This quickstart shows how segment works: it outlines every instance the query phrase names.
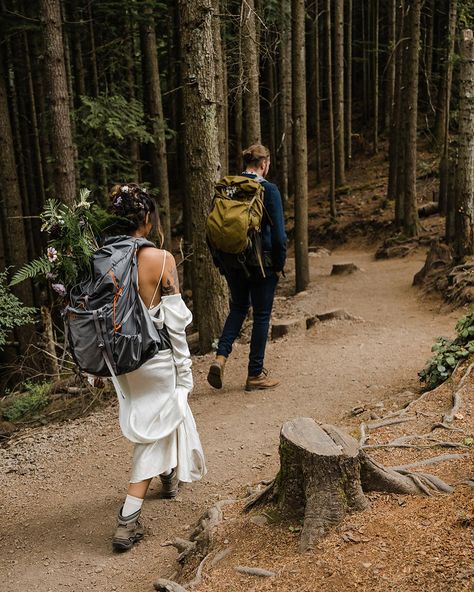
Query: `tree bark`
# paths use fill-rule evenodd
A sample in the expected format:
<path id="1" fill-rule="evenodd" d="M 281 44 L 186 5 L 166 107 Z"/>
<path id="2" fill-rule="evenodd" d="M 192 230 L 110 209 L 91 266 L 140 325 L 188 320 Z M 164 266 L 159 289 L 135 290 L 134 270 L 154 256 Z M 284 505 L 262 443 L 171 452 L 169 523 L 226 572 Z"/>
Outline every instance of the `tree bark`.
<path id="1" fill-rule="evenodd" d="M 397 44 L 396 25 L 397 4 L 395 0 L 390 0 L 387 10 L 388 12 L 388 32 L 387 55 L 385 93 L 385 118 L 384 125 L 387 132 L 391 130 L 391 125 L 394 109 L 394 101 L 396 74 L 396 48 Z"/>
<path id="2" fill-rule="evenodd" d="M 455 258 L 457 262 L 462 262 L 466 256 L 474 255 L 474 39 L 472 30 L 464 30 L 460 44 L 461 63 L 460 80 L 459 123 L 459 131 L 458 142 L 459 146 L 455 188 L 456 192 L 455 227 Z"/>
<path id="3" fill-rule="evenodd" d="M 449 114 L 451 91 L 455 45 L 457 16 L 457 0 L 449 0 L 449 9 L 445 57 L 442 67 L 442 71 L 438 91 L 438 97 L 434 133 L 435 139 L 438 146 L 444 147 L 444 136 L 446 128 L 446 118 L 449 122 Z"/>
<path id="4" fill-rule="evenodd" d="M 447 197 L 449 161 L 449 138 L 450 116 L 451 91 L 453 70 L 457 9 L 457 0 L 451 0 L 449 10 L 449 34 L 446 61 L 444 65 L 440 88 L 440 96 L 441 108 L 438 104 L 437 116 L 435 124 L 435 137 L 438 145 L 442 146 L 442 154 L 440 160 L 440 167 L 439 171 L 440 183 L 439 194 L 440 214 L 446 214 L 448 197 Z M 443 120 L 441 124 L 441 117 Z"/>
<path id="5" fill-rule="evenodd" d="M 353 11 L 353 0 L 347 0 L 346 9 L 346 48 L 345 89 L 345 108 L 344 112 L 345 118 L 345 164 L 347 169 L 350 168 L 352 159 L 352 33 Z"/>
<path id="6" fill-rule="evenodd" d="M 379 91 L 380 93 L 379 84 L 379 0 L 374 0 L 373 13 L 374 42 L 373 59 L 373 107 L 374 111 L 373 116 L 373 148 L 374 154 L 378 154 L 379 123 Z"/>
<path id="7" fill-rule="evenodd" d="M 278 148 L 279 178 L 279 183 L 283 201 L 285 204 L 288 200 L 289 194 L 289 176 L 291 153 L 291 135 L 290 131 L 291 113 L 291 62 L 290 58 L 291 46 L 291 21 L 289 12 L 290 0 L 280 0 L 279 6 L 280 10 L 281 43 L 279 49 L 278 60 L 280 76 L 280 94 L 278 103 L 280 135 Z"/>
<path id="8" fill-rule="evenodd" d="M 335 195 L 336 178 L 335 167 L 336 169 L 335 156 L 334 118 L 333 100 L 332 65 L 332 42 L 331 19 L 331 0 L 326 0 L 325 13 L 326 37 L 327 53 L 326 57 L 327 61 L 327 95 L 329 136 L 330 174 L 329 193 L 330 215 L 334 220 L 337 215 Z"/>
<path id="9" fill-rule="evenodd" d="M 242 0 L 241 9 L 241 48 L 242 70 L 243 77 L 242 81 L 243 87 L 242 91 L 244 108 L 242 125 L 243 133 L 243 141 L 246 146 L 261 142 L 260 102 L 259 87 L 259 41 L 257 33 L 255 0 Z"/>
<path id="10" fill-rule="evenodd" d="M 305 290 L 309 282 L 308 233 L 308 179 L 307 146 L 306 95 L 305 50 L 305 5 L 304 0 L 292 0 L 292 41 L 293 101 L 293 138 L 294 172 L 295 176 L 294 183 L 295 231 L 295 257 L 296 293 Z"/>
<path id="11" fill-rule="evenodd" d="M 404 12 L 404 0 L 402 0 L 397 4 L 396 23 L 396 32 L 394 40 L 394 46 L 392 58 L 395 62 L 395 74 L 394 91 L 392 100 L 390 122 L 389 155 L 389 174 L 387 192 L 388 199 L 392 200 L 396 200 L 396 208 L 399 203 L 399 197 L 397 189 L 399 184 L 398 173 L 398 165 L 402 152 L 401 140 L 402 116 L 402 93 L 404 46 L 403 40 L 405 19 Z M 395 217 L 397 224 L 401 221 L 401 216 L 397 212 Z"/>
<path id="12" fill-rule="evenodd" d="M 408 237 L 418 236 L 418 223 L 416 181 L 417 147 L 417 130 L 419 63 L 420 25 L 421 8 L 422 0 L 413 0 L 410 5 L 409 26 L 409 43 L 407 61 L 407 79 L 405 107 L 407 111 L 406 117 L 404 173 L 405 178 L 404 189 L 403 226 L 404 234 Z"/>
<path id="13" fill-rule="evenodd" d="M 228 160 L 228 138 L 227 95 L 225 91 L 226 87 L 225 81 L 227 76 L 223 34 L 220 13 L 220 0 L 213 0 L 213 4 L 214 14 L 212 22 L 213 32 L 213 42 L 215 61 L 216 106 L 218 137 L 218 147 L 220 167 L 219 175 L 224 176 L 228 174 L 229 167 Z"/>
<path id="14" fill-rule="evenodd" d="M 74 151 L 72 135 L 64 52 L 60 4 L 59 0 L 40 0 L 41 14 L 44 27 L 45 49 L 45 77 L 50 90 L 50 119 L 51 155 L 54 162 L 53 168 L 55 197 L 66 203 L 72 203 L 75 197 L 76 189 L 76 184 L 74 162 Z"/>
<path id="15" fill-rule="evenodd" d="M 179 0 L 178 4 L 180 16 L 183 94 L 184 108 L 184 136 L 186 160 L 186 180 L 185 187 L 188 195 L 192 195 L 191 210 L 193 237 L 193 311 L 197 320 L 201 352 L 210 351 L 213 342 L 220 334 L 227 310 L 227 304 L 225 284 L 212 263 L 206 244 L 205 227 L 213 193 L 213 185 L 217 177 L 218 156 L 217 151 L 218 146 L 216 120 L 216 107 L 212 27 L 212 0 L 196 0 L 192 3 L 185 0 Z"/>
<path id="16" fill-rule="evenodd" d="M 335 165 L 336 187 L 339 187 L 345 184 L 345 159 L 344 136 L 344 34 L 344 0 L 336 0 L 334 3 L 335 8 L 334 19 L 334 124 L 335 146 Z"/>
<path id="17" fill-rule="evenodd" d="M 143 67 L 144 85 L 147 98 L 145 102 L 147 108 L 151 133 L 154 139 L 154 144 L 150 145 L 153 185 L 159 189 L 160 217 L 164 235 L 164 244 L 167 249 L 171 250 L 171 234 L 170 203 L 164 116 L 162 100 L 154 16 L 152 7 L 148 6 L 142 10 L 145 18 L 140 27 L 140 31 L 143 59 Z"/>
<path id="18" fill-rule="evenodd" d="M 16 168 L 14 144 L 12 130 L 9 115 L 9 110 L 4 76 L 0 74 L 0 155 L 0 185 L 6 189 L 2 192 L 3 210 L 6 218 L 4 226 L 6 251 L 8 264 L 13 266 L 16 271 L 28 262 L 27 242 L 23 217 L 22 201 Z M 13 292 L 25 305 L 29 306 L 33 305 L 32 292 L 32 286 L 30 281 L 25 281 L 13 288 Z M 16 332 L 18 338 L 22 352 L 31 337 L 31 328 L 18 328 Z"/>

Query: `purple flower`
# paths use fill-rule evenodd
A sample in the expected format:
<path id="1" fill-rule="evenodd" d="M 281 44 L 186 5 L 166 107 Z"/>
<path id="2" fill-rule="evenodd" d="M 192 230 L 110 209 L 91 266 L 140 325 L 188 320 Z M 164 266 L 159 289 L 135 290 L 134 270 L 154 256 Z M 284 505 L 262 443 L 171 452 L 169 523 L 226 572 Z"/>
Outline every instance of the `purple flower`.
<path id="1" fill-rule="evenodd" d="M 122 200 L 122 198 L 119 194 L 113 201 L 113 205 L 116 207 L 117 207 L 121 204 Z"/>
<path id="2" fill-rule="evenodd" d="M 61 296 L 65 296 L 67 293 L 67 291 L 64 285 L 60 283 L 55 283 L 57 284 L 52 284 L 52 289 L 56 292 Z"/>
<path id="3" fill-rule="evenodd" d="M 48 247 L 47 252 L 47 256 L 49 260 L 51 263 L 56 261 L 58 259 L 58 255 L 57 250 L 53 247 Z"/>

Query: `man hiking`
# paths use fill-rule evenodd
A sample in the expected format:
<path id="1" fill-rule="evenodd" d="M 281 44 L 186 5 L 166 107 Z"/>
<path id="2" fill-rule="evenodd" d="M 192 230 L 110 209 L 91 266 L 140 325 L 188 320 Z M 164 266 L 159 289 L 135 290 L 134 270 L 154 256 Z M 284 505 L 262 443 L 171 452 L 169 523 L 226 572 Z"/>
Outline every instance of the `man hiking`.
<path id="1" fill-rule="evenodd" d="M 230 291 L 230 311 L 225 323 L 218 345 L 216 357 L 209 370 L 207 381 L 215 388 L 222 389 L 225 363 L 240 332 L 250 306 L 253 312 L 253 321 L 248 368 L 248 374 L 245 386 L 246 391 L 274 388 L 280 383 L 269 377 L 264 365 L 264 358 L 275 291 L 278 281 L 279 275 L 283 270 L 286 258 L 287 244 L 281 195 L 276 185 L 265 180 L 270 166 L 270 152 L 265 146 L 255 144 L 243 151 L 244 171 L 240 177 L 224 177 L 227 194 L 232 200 L 241 188 L 249 193 L 247 213 L 263 191 L 263 205 L 260 210 L 261 216 L 245 251 L 238 254 L 225 252 L 225 247 L 217 249 L 211 235 L 208 236 L 214 261 L 225 277 Z M 255 196 L 246 185 L 254 186 Z M 215 232 L 219 232 L 220 228 L 216 224 Z M 211 211 L 210 219 L 214 216 Z"/>

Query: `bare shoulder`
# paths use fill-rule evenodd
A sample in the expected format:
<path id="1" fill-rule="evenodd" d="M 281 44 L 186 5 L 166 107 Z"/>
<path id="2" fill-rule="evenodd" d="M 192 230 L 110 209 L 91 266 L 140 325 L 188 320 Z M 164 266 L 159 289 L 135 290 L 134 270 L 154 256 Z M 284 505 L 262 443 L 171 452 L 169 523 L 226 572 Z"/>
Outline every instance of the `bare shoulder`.
<path id="1" fill-rule="evenodd" d="M 138 257 L 140 264 L 156 264 L 163 261 L 165 251 L 162 250 L 155 247 L 142 247 L 138 253 Z"/>
<path id="2" fill-rule="evenodd" d="M 172 254 L 166 251 L 166 259 L 162 281 L 161 293 L 163 296 L 167 295 L 171 295 L 179 293 L 179 281 L 177 268 L 175 259 Z"/>

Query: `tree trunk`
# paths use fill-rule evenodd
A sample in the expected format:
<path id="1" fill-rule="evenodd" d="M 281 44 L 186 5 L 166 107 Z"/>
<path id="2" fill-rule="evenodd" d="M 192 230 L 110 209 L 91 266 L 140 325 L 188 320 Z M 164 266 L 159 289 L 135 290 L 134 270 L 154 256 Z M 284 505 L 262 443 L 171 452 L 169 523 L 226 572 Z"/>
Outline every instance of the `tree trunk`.
<path id="1" fill-rule="evenodd" d="M 374 40 L 373 59 L 373 107 L 374 111 L 373 116 L 373 147 L 374 155 L 378 153 L 379 120 L 379 91 L 380 93 L 379 84 L 379 0 L 374 0 L 373 13 Z"/>
<path id="2" fill-rule="evenodd" d="M 405 178 L 404 189 L 403 228 L 405 236 L 410 237 L 418 236 L 418 217 L 416 185 L 417 141 L 417 117 L 419 66 L 420 21 L 422 0 L 413 0 L 410 7 L 409 24 L 409 44 L 407 60 L 407 75 L 406 98 L 403 106 L 407 111 L 407 117 L 405 133 L 405 148 L 404 171 Z"/>
<path id="3" fill-rule="evenodd" d="M 387 55 L 385 94 L 385 119 L 384 124 L 386 132 L 390 132 L 394 109 L 394 102 L 396 74 L 396 48 L 397 44 L 396 25 L 396 0 L 390 0 L 388 7 L 388 32 Z"/>
<path id="4" fill-rule="evenodd" d="M 305 290 L 309 282 L 308 235 L 308 179 L 306 101 L 305 45 L 305 5 L 304 0 L 292 0 L 292 46 L 293 96 L 293 128 L 294 182 L 295 232 L 295 255 L 296 293 Z"/>
<path id="5" fill-rule="evenodd" d="M 395 41 L 395 47 L 393 57 L 395 61 L 395 84 L 391 114 L 390 130 L 389 151 L 389 174 L 387 194 L 388 199 L 396 200 L 396 213 L 395 218 L 397 226 L 401 223 L 402 217 L 398 211 L 400 203 L 400 196 L 398 192 L 399 181 L 398 171 L 403 152 L 402 145 L 402 123 L 403 119 L 402 102 L 402 89 L 404 57 L 405 53 L 403 40 L 405 23 L 404 8 L 404 2 L 403 0 L 398 4 L 396 22 L 397 31 Z"/>
<path id="6" fill-rule="evenodd" d="M 290 131 L 291 109 L 291 61 L 289 58 L 291 34 L 291 21 L 289 12 L 290 0 L 280 0 L 280 16 L 281 42 L 278 57 L 280 77 L 280 94 L 278 103 L 279 111 L 279 120 L 280 134 L 278 151 L 279 153 L 278 157 L 280 176 L 279 181 L 282 198 L 284 203 L 288 202 L 289 192 L 289 175 L 291 152 L 291 135 Z"/>
<path id="7" fill-rule="evenodd" d="M 225 284 L 213 264 L 207 248 L 205 226 L 210 207 L 213 191 L 213 184 L 217 177 L 218 156 L 217 151 L 218 146 L 216 120 L 216 107 L 212 27 L 212 0 L 196 0 L 192 3 L 185 0 L 178 0 L 180 18 L 184 113 L 184 136 L 186 159 L 186 193 L 193 196 L 191 207 L 193 238 L 193 310 L 197 319 L 197 328 L 199 333 L 201 353 L 209 351 L 214 340 L 219 337 L 227 310 L 227 302 Z"/>
<path id="8" fill-rule="evenodd" d="M 226 69 L 225 55 L 223 46 L 224 42 L 220 13 L 220 0 L 213 0 L 214 15 L 212 20 L 213 34 L 213 42 L 215 62 L 215 74 L 216 96 L 217 103 L 216 107 L 218 136 L 218 149 L 220 166 L 219 175 L 224 176 L 228 174 L 229 167 L 228 160 L 228 136 L 227 113 L 227 95 L 225 91 Z"/>
<path id="9" fill-rule="evenodd" d="M 130 101 L 136 99 L 135 61 L 135 50 L 134 27 L 131 14 L 127 13 L 125 20 L 125 26 L 128 33 L 127 37 L 125 50 L 126 72 L 126 79 L 127 97 Z M 138 140 L 134 138 L 129 138 L 127 142 L 132 173 L 134 182 L 140 183 L 141 179 L 140 148 Z"/>
<path id="10" fill-rule="evenodd" d="M 243 119 L 242 123 L 243 129 L 243 141 L 246 146 L 261 142 L 260 102 L 259 87 L 259 40 L 257 34 L 255 0 L 242 0 L 241 9 L 241 51 L 243 82 Z"/>
<path id="11" fill-rule="evenodd" d="M 459 135 L 458 139 L 459 147 L 455 186 L 456 190 L 455 229 L 455 258 L 457 262 L 462 262 L 466 256 L 474 255 L 474 39 L 472 30 L 464 30 L 460 44 L 461 63 L 460 80 L 459 125 Z"/>
<path id="12" fill-rule="evenodd" d="M 165 132 L 165 124 L 162 101 L 154 17 L 152 7 L 145 7 L 143 11 L 145 19 L 140 26 L 140 31 L 143 60 L 143 66 L 144 86 L 147 97 L 145 102 L 148 112 L 151 133 L 154 139 L 154 144 L 150 145 L 153 185 L 159 189 L 160 218 L 163 230 L 166 248 L 170 250 L 172 246 L 171 239 L 170 203 Z"/>
<path id="13" fill-rule="evenodd" d="M 332 42 L 331 19 L 331 0 L 326 0 L 326 16 L 325 20 L 326 30 L 327 62 L 327 94 L 329 139 L 330 171 L 329 196 L 330 214 L 333 220 L 337 215 L 335 195 L 336 178 L 335 167 L 335 149 L 334 126 L 333 95 L 332 72 Z"/>
<path id="14" fill-rule="evenodd" d="M 335 165 L 336 187 L 339 187 L 345 184 L 345 160 L 344 137 L 344 0 L 335 0 L 334 29 L 334 124 L 335 146 Z"/>
<path id="15" fill-rule="evenodd" d="M 0 185 L 5 189 L 2 193 L 3 209 L 6 218 L 4 227 L 5 235 L 5 243 L 8 264 L 13 266 L 16 271 L 28 262 L 27 243 L 23 215 L 22 201 L 16 168 L 14 144 L 10 120 L 8 103 L 4 77 L 0 75 L 0 155 Z M 30 281 L 25 281 L 13 288 L 13 292 L 25 305 L 29 306 L 33 305 L 32 294 L 32 286 Z M 31 336 L 31 327 L 26 327 L 16 330 L 22 353 Z"/>
<path id="16" fill-rule="evenodd" d="M 446 120 L 449 120 L 449 112 L 451 92 L 456 33 L 457 15 L 457 0 L 449 0 L 449 11 L 446 42 L 445 57 L 442 67 L 442 71 L 438 91 L 438 96 L 434 134 L 438 146 L 444 147 L 444 136 L 446 128 Z"/>
<path id="17" fill-rule="evenodd" d="M 345 108 L 344 112 L 345 116 L 345 162 L 346 168 L 350 168 L 352 159 L 352 33 L 353 11 L 353 0 L 347 0 L 346 9 L 346 64 L 345 73 L 346 77 L 345 84 Z"/>
<path id="18" fill-rule="evenodd" d="M 45 76 L 50 92 L 50 121 L 51 155 L 54 162 L 53 176 L 54 180 L 55 197 L 67 203 L 71 203 L 75 199 L 76 185 L 74 163 L 74 151 L 72 135 L 69 102 L 64 54 L 60 4 L 59 0 L 40 0 L 41 12 L 44 27 L 45 47 Z"/>
<path id="19" fill-rule="evenodd" d="M 90 46 L 90 58 L 91 80 L 90 78 L 92 96 L 98 97 L 100 91 L 99 88 L 99 83 L 97 63 L 96 46 L 95 40 L 94 23 L 94 19 L 92 11 L 92 4 L 91 1 L 88 5 L 89 36 Z"/>

